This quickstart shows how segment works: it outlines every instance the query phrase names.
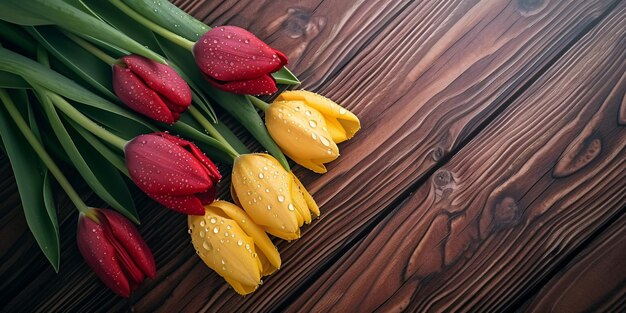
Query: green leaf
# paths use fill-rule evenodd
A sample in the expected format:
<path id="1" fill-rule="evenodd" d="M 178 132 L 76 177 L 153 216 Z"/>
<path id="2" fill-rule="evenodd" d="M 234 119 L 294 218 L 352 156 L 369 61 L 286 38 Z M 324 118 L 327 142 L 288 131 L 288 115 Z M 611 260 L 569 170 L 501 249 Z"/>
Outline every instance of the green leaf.
<path id="1" fill-rule="evenodd" d="M 46 26 L 40 26 L 38 27 L 29 27 L 27 28 L 32 36 L 59 60 L 94 88 L 111 100 L 118 99 L 112 91 L 112 70 L 110 66 L 102 61 L 86 50 L 75 43 L 54 27 Z"/>
<path id="2" fill-rule="evenodd" d="M 30 37 L 20 26 L 13 24 L 8 23 L 4 21 L 0 21 L 0 38 L 13 44 L 23 50 L 34 55 L 36 48 Z"/>
<path id="3" fill-rule="evenodd" d="M 161 56 L 133 40 L 129 37 L 93 16 L 80 10 L 61 0 L 3 0 L 0 4 L 0 12 L 8 12 L 8 14 L 0 14 L 0 18 L 14 22 L 17 21 L 11 19 L 12 12 L 17 12 L 33 19 L 25 19 L 21 14 L 19 24 L 27 26 L 38 25 L 42 25 L 41 21 L 48 21 L 42 24 L 54 24 L 76 34 L 89 36 L 115 45 L 132 52 L 163 63 L 165 62 Z"/>
<path id="4" fill-rule="evenodd" d="M 217 123 L 212 123 L 215 128 L 229 143 L 239 154 L 247 154 L 251 152 L 240 139 L 222 122 L 218 121 Z"/>
<path id="5" fill-rule="evenodd" d="M 295 85 L 299 84 L 301 83 L 297 77 L 288 69 L 284 66 L 282 69 L 274 73 L 272 73 L 273 78 L 275 79 L 278 84 Z"/>
<path id="6" fill-rule="evenodd" d="M 121 32 L 155 52 L 160 52 L 160 48 L 151 31 L 122 12 L 108 1 L 96 0 L 81 0 L 84 6 L 86 7 L 110 25 Z"/>
<path id="7" fill-rule="evenodd" d="M 285 169 L 289 169 L 287 159 L 268 133 L 261 118 L 252 104 L 245 96 L 228 93 L 217 89 L 213 87 L 205 81 L 203 76 L 197 67 L 193 58 L 187 51 L 158 36 L 157 38 L 168 59 L 174 60 L 177 65 L 202 88 L 207 95 L 212 98 L 226 111 L 241 123 L 257 140 L 271 154 L 282 164 Z"/>
<path id="8" fill-rule="evenodd" d="M 51 191 L 50 181 L 42 171 L 40 166 L 33 166 L 41 163 L 37 155 L 27 142 L 2 106 L 0 110 L 0 134 L 13 170 L 27 223 L 37 242 L 46 257 L 57 272 L 60 264 L 60 244 L 58 223 Z"/>
<path id="9" fill-rule="evenodd" d="M 138 215 L 136 211 L 131 195 L 122 177 L 113 165 L 112 165 L 95 150 L 81 137 L 76 134 L 73 130 L 66 128 L 50 99 L 48 97 L 49 91 L 43 90 L 38 86 L 34 86 L 40 101 L 54 131 L 65 151 L 70 158 L 73 164 L 86 182 L 96 194 L 112 207 L 136 223 L 139 223 Z"/>
<path id="10" fill-rule="evenodd" d="M 168 1 L 164 0 L 123 0 L 124 3 L 140 14 L 148 19 L 172 32 L 177 34 L 187 39 L 195 42 L 206 32 L 211 28 L 199 21 Z"/>
<path id="11" fill-rule="evenodd" d="M 21 89 L 26 89 L 30 88 L 30 85 L 24 80 L 19 76 L 8 72 L 2 71 L 0 71 L 0 88 Z"/>
<path id="12" fill-rule="evenodd" d="M 118 120 L 118 124 L 123 128 L 130 127 L 137 128 L 141 128 L 154 131 L 155 128 L 141 118 L 126 109 L 112 103 L 102 98 L 62 75 L 34 61 L 4 48 L 0 48 L 0 71 L 5 71 L 17 74 L 32 85 L 38 85 L 65 97 L 75 101 L 92 107 L 98 110 L 95 116 L 99 117 L 108 113 L 114 115 Z"/>

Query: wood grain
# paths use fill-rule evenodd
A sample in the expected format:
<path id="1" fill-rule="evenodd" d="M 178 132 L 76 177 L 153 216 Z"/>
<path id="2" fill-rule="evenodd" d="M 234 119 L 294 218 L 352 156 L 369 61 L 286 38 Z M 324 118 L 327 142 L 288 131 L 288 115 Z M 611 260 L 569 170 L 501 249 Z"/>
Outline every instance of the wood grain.
<path id="1" fill-rule="evenodd" d="M 554 278 L 549 283 L 542 287 L 523 310 L 527 312 L 622 312 L 626 311 L 626 263 L 626 214 L 623 214 L 620 218 L 597 238 L 596 238 L 580 253 L 556 274 Z"/>
<path id="2" fill-rule="evenodd" d="M 297 168 L 296 172 L 322 205 L 323 217 L 304 230 L 303 238 L 291 243 L 279 242 L 284 267 L 253 295 L 243 298 L 236 295 L 194 255 L 185 227 L 184 217 L 163 210 L 140 195 L 136 197 L 143 223 L 140 230 L 154 251 L 159 271 L 157 279 L 146 283 L 127 301 L 116 297 L 101 285 L 82 262 L 74 243 L 75 217 L 67 201 L 61 197 L 62 269 L 56 276 L 46 264 L 22 221 L 16 199 L 3 201 L 1 225 L 12 225 L 16 230 L 2 227 L 2 233 L 15 234 L 0 258 L 0 300 L 5 310 L 62 311 L 134 310 L 139 311 L 209 311 L 269 310 L 288 300 L 323 268 L 386 209 L 403 198 L 419 179 L 475 134 L 486 120 L 506 106 L 540 74 L 617 0 L 523 1 L 313 1 L 243 1 L 175 1 L 182 7 L 211 25 L 228 24 L 246 27 L 273 46 L 286 52 L 291 61 L 290 66 L 304 82 L 303 87 L 323 94 L 341 103 L 359 116 L 364 127 L 354 140 L 341 145 L 342 158 L 329 166 L 330 172 L 320 177 Z M 7 182 L 11 173 L 6 166 L 1 173 Z M 15 196 L 16 188 L 8 186 L 6 193 Z M 88 201 L 97 205 L 98 201 L 92 197 Z"/>
<path id="3" fill-rule="evenodd" d="M 626 2 L 618 7 L 569 51 L 482 132 L 431 177 L 429 184 L 422 185 L 407 202 L 386 218 L 367 236 L 331 267 L 292 303 L 287 311 L 325 312 L 330 311 L 452 311 L 501 312 L 514 308 L 517 300 L 530 290 L 592 235 L 613 218 L 626 212 L 626 129 L 618 119 L 626 89 Z"/>

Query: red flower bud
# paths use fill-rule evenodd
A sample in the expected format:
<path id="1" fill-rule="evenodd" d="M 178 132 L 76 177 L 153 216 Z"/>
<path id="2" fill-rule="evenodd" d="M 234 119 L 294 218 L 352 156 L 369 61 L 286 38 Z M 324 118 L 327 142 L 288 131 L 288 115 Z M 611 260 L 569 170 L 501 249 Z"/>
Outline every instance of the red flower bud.
<path id="1" fill-rule="evenodd" d="M 187 84 L 178 74 L 175 70 L 168 66 L 138 55 L 130 55 L 121 58 L 124 63 L 123 65 L 117 64 L 113 66 L 113 89 L 122 102 L 132 109 L 157 121 L 172 124 L 176 122 L 180 116 L 191 104 L 192 98 L 191 90 Z"/>
<path id="2" fill-rule="evenodd" d="M 219 171 L 212 161 L 191 142 L 182 139 L 165 133 L 155 133 L 137 136 L 127 144 L 125 149 L 127 166 L 131 177 L 135 184 L 149 196 L 166 207 L 178 212 L 186 214 L 203 215 L 205 211 L 203 204 L 211 203 L 215 199 L 217 184 L 221 178 Z"/>
<path id="3" fill-rule="evenodd" d="M 281 52 L 270 47 L 251 33 L 241 28 L 232 26 L 224 26 L 214 28 L 203 35 L 194 45 L 193 52 L 196 62 L 208 81 L 217 88 L 233 93 L 258 95 L 263 94 L 271 94 L 277 91 L 276 83 L 270 74 L 279 70 L 287 63 L 287 57 Z"/>
<path id="4" fill-rule="evenodd" d="M 106 286 L 119 295 L 125 297 L 129 297 L 131 290 L 141 283 L 145 276 L 152 278 L 156 275 L 156 268 L 153 256 L 149 248 L 133 224 L 123 216 L 111 210 L 105 209 L 91 209 L 97 221 L 80 213 L 77 230 L 77 243 L 80 251 L 86 262 Z"/>

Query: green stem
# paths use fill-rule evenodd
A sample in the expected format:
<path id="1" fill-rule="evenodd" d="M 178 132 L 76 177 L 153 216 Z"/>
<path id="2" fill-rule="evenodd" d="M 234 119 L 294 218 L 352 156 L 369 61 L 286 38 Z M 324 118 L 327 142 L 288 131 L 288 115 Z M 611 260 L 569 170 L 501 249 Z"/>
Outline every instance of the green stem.
<path id="1" fill-rule="evenodd" d="M 94 45 L 87 41 L 71 33 L 64 31 L 62 31 L 67 37 L 80 46 L 107 64 L 112 66 L 116 64 L 121 63 L 116 59 L 115 59 Z"/>
<path id="2" fill-rule="evenodd" d="M 132 8 L 123 3 L 121 0 L 110 0 L 111 3 L 126 14 L 137 22 L 158 34 L 178 45 L 192 52 L 193 47 L 195 43 L 170 31 L 163 27 L 151 21 L 132 9 Z"/>
<path id="3" fill-rule="evenodd" d="M 46 94 L 58 109 L 71 119 L 96 136 L 123 151 L 127 141 L 117 136 L 96 123 L 75 108 L 63 98 L 55 93 L 47 91 Z"/>
<path id="4" fill-rule="evenodd" d="M 240 155 L 232 146 L 202 114 L 199 110 L 192 105 L 188 110 L 191 115 L 195 118 L 197 122 L 201 124 L 210 135 L 224 146 L 226 152 L 234 158 L 238 157 Z"/>
<path id="5" fill-rule="evenodd" d="M 70 199 L 81 213 L 91 217 L 90 209 L 86 205 L 61 171 L 36 137 L 18 110 L 6 91 L 4 89 L 0 89 L 0 98 L 4 104 L 8 112 L 20 131 L 24 136 L 35 152 L 56 179 L 59 184 L 67 194 Z"/>
<path id="6" fill-rule="evenodd" d="M 269 107 L 270 105 L 264 101 L 256 97 L 247 95 L 249 96 L 246 96 L 252 103 L 254 106 L 263 111 L 266 111 Z"/>

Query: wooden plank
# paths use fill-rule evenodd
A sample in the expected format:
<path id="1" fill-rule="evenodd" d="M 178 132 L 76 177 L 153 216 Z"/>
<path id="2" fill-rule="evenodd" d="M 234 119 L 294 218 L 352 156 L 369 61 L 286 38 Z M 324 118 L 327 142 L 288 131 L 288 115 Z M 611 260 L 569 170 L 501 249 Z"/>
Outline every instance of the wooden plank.
<path id="1" fill-rule="evenodd" d="M 182 6 L 214 25 L 227 23 L 246 27 L 289 55 L 292 69 L 305 81 L 304 87 L 336 99 L 361 117 L 364 127 L 354 140 L 341 146 L 342 158 L 330 166 L 331 171 L 321 177 L 296 169 L 322 206 L 323 217 L 305 230 L 303 238 L 290 244 L 282 242 L 278 245 L 284 261 L 283 269 L 269 279 L 264 287 L 251 296 L 241 298 L 228 289 L 224 283 L 195 257 L 184 227 L 184 217 L 157 208 L 142 197 L 138 197 L 143 224 L 140 229 L 155 252 L 159 273 L 154 281 L 146 283 L 129 302 L 117 298 L 101 286 L 83 263 L 75 248 L 73 235 L 75 222 L 71 207 L 64 207 L 63 264 L 60 275 L 54 275 L 41 260 L 30 258 L 38 252 L 33 242 L 22 243 L 31 247 L 15 256 L 14 265 L 3 268 L 3 274 L 12 277 L 6 285 L 19 284 L 18 289 L 1 298 L 8 308 L 28 310 L 73 310 L 90 311 L 104 307 L 119 311 L 130 304 L 137 311 L 148 311 L 161 307 L 164 311 L 195 310 L 200 308 L 231 311 L 235 308 L 267 310 L 277 305 L 320 269 L 370 222 L 405 193 L 425 173 L 430 170 L 448 153 L 459 147 L 489 116 L 493 115 L 540 73 L 592 23 L 617 0 L 520 1 L 300 1 L 296 6 L 288 1 L 249 1 L 224 2 L 178 1 Z"/>
<path id="2" fill-rule="evenodd" d="M 593 240 L 589 245 L 563 268 L 527 302 L 528 304 L 523 307 L 523 311 L 530 312 L 622 312 L 626 311 L 626 214 L 624 214 L 598 237 Z"/>
<path id="3" fill-rule="evenodd" d="M 444 166 L 403 205 L 391 214 L 339 261 L 330 267 L 291 304 L 287 311 L 325 312 L 330 311 L 446 311 L 501 312 L 514 308 L 518 299 L 529 291 L 582 243 L 614 217 L 626 212 L 626 124 L 621 117 L 626 104 L 626 3 L 622 2 L 619 6 L 555 64 L 530 88 Z"/>

